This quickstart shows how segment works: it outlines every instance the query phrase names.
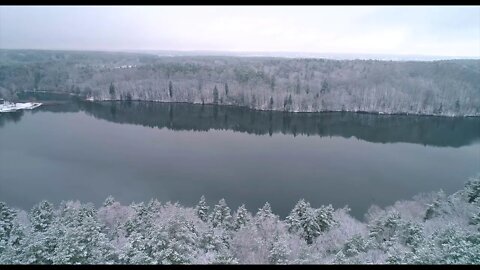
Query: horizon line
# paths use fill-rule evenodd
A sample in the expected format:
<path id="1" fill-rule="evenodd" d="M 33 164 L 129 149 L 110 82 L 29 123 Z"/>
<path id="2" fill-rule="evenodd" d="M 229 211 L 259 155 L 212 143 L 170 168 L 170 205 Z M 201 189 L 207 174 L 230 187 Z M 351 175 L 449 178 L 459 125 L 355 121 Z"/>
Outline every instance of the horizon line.
<path id="1" fill-rule="evenodd" d="M 453 60 L 457 59 L 480 60 L 480 55 L 475 56 L 469 55 L 470 56 L 460 55 L 433 55 L 429 54 L 397 53 L 388 53 L 382 52 L 378 53 L 366 52 L 312 52 L 290 51 L 252 51 L 230 50 L 208 50 L 200 49 L 196 50 L 188 49 L 190 50 L 174 49 L 147 49 L 143 48 L 137 49 L 107 49 L 103 48 L 93 49 L 55 48 L 6 48 L 0 47 L 0 50 L 48 51 L 56 51 L 99 52 L 113 52 L 136 53 L 150 53 L 148 54 L 165 52 L 176 53 L 212 53 L 217 55 L 210 55 L 212 56 L 223 56 L 217 54 L 224 54 L 224 56 L 233 56 L 227 54 L 267 54 L 265 55 L 252 56 L 255 57 L 267 57 L 294 58 L 298 56 L 277 55 L 280 54 L 297 54 L 305 56 L 356 56 L 366 56 L 389 57 L 409 57 L 432 58 L 436 58 L 439 60 Z M 201 55 L 204 56 L 210 56 L 208 55 Z"/>

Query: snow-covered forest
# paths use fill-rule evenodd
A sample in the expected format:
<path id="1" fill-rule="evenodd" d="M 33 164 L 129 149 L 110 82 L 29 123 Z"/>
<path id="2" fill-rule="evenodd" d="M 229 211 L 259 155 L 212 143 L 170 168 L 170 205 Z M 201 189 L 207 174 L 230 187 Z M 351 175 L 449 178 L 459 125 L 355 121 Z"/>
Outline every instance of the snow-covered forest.
<path id="1" fill-rule="evenodd" d="M 345 264 L 352 263 L 371 264 L 398 263 L 417 264 L 480 264 L 480 176 L 468 180 L 462 190 L 448 196 L 443 191 L 417 195 L 413 200 L 395 202 L 393 206 L 382 209 L 376 206 L 370 208 L 363 222 L 350 217 L 348 208 L 334 209 L 330 206 L 313 206 L 304 200 L 299 200 L 285 219 L 279 218 L 267 203 L 255 213 L 249 213 L 244 205 L 233 211 L 223 199 L 211 207 L 203 196 L 196 207 L 184 207 L 177 203 L 162 203 L 156 200 L 144 203 L 121 204 L 109 196 L 98 210 L 93 204 L 69 201 L 56 206 L 46 201 L 39 202 L 29 212 L 11 208 L 6 203 L 0 203 L 0 263 L 5 264 L 236 264 Z"/>
<path id="2" fill-rule="evenodd" d="M 424 114 L 454 116 L 480 116 L 480 60 L 450 60 L 425 62 L 410 61 L 296 59 L 257 57 L 187 56 L 170 57 L 136 53 L 0 50 L 0 97 L 14 99 L 19 92 L 26 90 L 39 90 L 74 93 L 96 100 L 141 100 L 246 106 L 253 109 L 301 112 L 330 111 L 363 111 L 367 112 Z"/>

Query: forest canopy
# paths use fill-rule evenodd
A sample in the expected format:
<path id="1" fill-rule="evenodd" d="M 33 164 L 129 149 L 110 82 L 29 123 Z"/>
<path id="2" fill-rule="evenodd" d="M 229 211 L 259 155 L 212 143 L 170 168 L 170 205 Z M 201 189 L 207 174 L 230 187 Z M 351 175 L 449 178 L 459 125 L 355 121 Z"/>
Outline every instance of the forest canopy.
<path id="1" fill-rule="evenodd" d="M 237 264 L 386 264 L 480 264 L 480 176 L 468 180 L 462 190 L 447 196 L 443 191 L 417 195 L 411 200 L 397 202 L 392 206 L 383 209 L 372 205 L 362 222 L 350 216 L 348 207 L 334 209 L 331 205 L 316 207 L 301 198 L 284 220 L 280 218 L 267 203 L 255 213 L 250 213 L 243 204 L 232 212 L 224 198 L 211 207 L 203 196 L 195 207 L 186 207 L 170 202 L 162 203 L 156 200 L 123 205 L 110 196 L 98 209 L 93 204 L 68 201 L 56 206 L 47 201 L 41 201 L 28 212 L 10 207 L 0 201 L 0 264 Z"/>

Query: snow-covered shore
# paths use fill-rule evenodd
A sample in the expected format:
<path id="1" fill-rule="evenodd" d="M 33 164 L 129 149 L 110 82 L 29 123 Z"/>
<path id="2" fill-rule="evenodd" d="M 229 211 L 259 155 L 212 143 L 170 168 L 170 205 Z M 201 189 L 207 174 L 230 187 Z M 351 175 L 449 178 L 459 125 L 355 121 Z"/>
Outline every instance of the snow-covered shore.
<path id="1" fill-rule="evenodd" d="M 21 109 L 29 110 L 34 109 L 42 105 L 42 103 L 35 103 L 31 102 L 21 103 L 15 103 L 5 102 L 2 104 L 0 104 L 0 113 L 9 112 L 14 112 L 18 110 L 23 110 Z"/>

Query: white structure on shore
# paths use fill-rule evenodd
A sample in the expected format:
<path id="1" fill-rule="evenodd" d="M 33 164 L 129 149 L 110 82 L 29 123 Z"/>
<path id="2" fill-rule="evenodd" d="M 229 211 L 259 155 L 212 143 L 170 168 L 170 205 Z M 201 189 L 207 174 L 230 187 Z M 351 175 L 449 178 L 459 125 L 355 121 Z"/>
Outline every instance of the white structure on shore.
<path id="1" fill-rule="evenodd" d="M 30 102 L 22 103 L 12 103 L 7 101 L 3 99 L 0 99 L 0 113 L 7 112 L 14 112 L 18 110 L 25 109 L 26 109 L 30 110 L 38 107 L 42 105 L 42 103 L 34 103 Z"/>

